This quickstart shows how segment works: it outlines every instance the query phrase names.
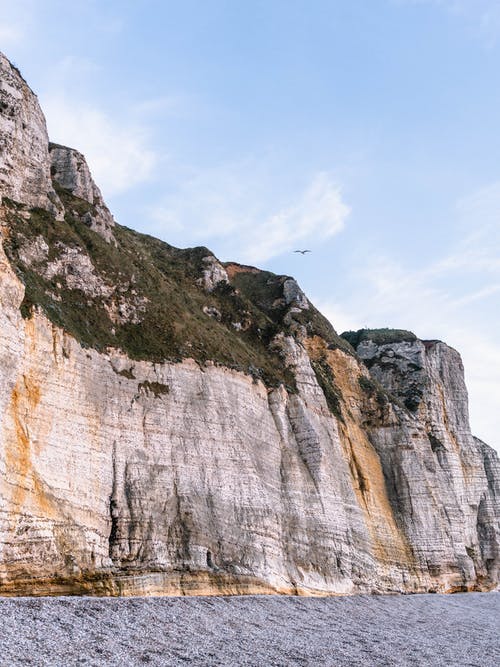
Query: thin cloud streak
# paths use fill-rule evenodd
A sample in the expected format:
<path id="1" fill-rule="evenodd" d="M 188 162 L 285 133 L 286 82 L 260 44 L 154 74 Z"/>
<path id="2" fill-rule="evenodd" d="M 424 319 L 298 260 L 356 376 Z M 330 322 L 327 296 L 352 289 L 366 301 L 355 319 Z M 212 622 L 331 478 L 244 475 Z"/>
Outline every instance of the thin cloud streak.
<path id="1" fill-rule="evenodd" d="M 291 250 L 299 244 L 307 243 L 313 245 L 331 238 L 343 229 L 351 208 L 343 201 L 341 187 L 327 173 L 321 172 L 314 175 L 307 186 L 292 202 L 272 212 L 273 200 L 265 191 L 267 186 L 260 177 L 248 180 L 240 169 L 226 168 L 209 173 L 199 174 L 183 185 L 176 194 L 150 210 L 149 215 L 157 224 L 157 232 L 163 236 L 183 232 L 188 243 L 217 239 L 222 240 L 221 244 L 230 254 L 232 259 L 252 263 L 261 263 Z"/>
<path id="2" fill-rule="evenodd" d="M 250 245 L 247 255 L 250 262 L 264 261 L 290 250 L 299 243 L 309 241 L 315 244 L 328 239 L 340 232 L 344 227 L 345 221 L 351 210 L 343 201 L 340 187 L 331 181 L 326 173 L 320 173 L 315 176 L 309 186 L 296 203 L 271 216 L 261 224 L 256 226 L 250 240 Z"/>

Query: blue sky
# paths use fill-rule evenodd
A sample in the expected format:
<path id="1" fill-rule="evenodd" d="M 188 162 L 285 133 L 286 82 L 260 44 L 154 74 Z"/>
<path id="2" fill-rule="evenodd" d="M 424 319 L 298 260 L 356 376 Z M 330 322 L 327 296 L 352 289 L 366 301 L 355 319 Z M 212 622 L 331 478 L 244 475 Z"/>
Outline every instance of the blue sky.
<path id="1" fill-rule="evenodd" d="M 339 331 L 366 326 L 389 326 L 412 329 L 419 337 L 444 339 L 463 354 L 471 401 L 471 422 L 476 435 L 500 448 L 500 131 L 500 4 L 499 0 L 257 0 L 110 1 L 0 0 L 0 48 L 18 65 L 43 104 L 52 140 L 82 149 L 117 221 L 180 246 L 207 245 L 222 259 L 256 264 L 272 271 L 294 275 Z M 313 254 L 302 257 L 290 252 L 297 247 L 312 248 Z"/>

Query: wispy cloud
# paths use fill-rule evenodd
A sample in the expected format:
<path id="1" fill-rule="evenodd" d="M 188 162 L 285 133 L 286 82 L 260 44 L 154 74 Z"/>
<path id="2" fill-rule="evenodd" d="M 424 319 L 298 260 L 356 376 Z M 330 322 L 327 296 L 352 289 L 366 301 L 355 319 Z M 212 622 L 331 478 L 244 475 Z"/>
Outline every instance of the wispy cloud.
<path id="1" fill-rule="evenodd" d="M 166 193 L 160 201 L 146 212 L 155 225 L 151 231 L 174 242 L 178 239 L 181 245 L 203 243 L 219 238 L 221 252 L 241 261 L 255 263 L 264 262 L 301 244 L 318 244 L 341 231 L 351 210 L 343 200 L 340 186 L 330 174 L 323 172 L 314 174 L 299 187 L 282 184 L 266 154 L 260 159 L 248 157 L 237 162 L 204 168 L 182 164 L 178 157 L 169 159 L 155 149 L 153 133 L 161 117 L 165 132 L 165 119 L 193 107 L 193 100 L 179 94 L 169 95 L 164 91 L 157 97 L 130 101 L 117 115 L 104 111 L 91 93 L 94 80 L 104 74 L 101 67 L 90 58 L 67 55 L 55 63 L 47 77 L 40 97 L 47 119 L 49 135 L 52 140 L 76 148 L 85 154 L 94 177 L 106 197 L 124 192 L 151 179 L 162 179 Z"/>
<path id="2" fill-rule="evenodd" d="M 330 179 L 327 173 L 320 173 L 315 176 L 310 184 L 297 200 L 291 205 L 270 216 L 267 220 L 256 224 L 251 231 L 248 254 L 250 261 L 265 261 L 276 255 L 290 250 L 299 243 L 310 242 L 316 244 L 332 237 L 342 230 L 346 219 L 350 212 L 350 207 L 343 202 L 340 187 Z"/>
<path id="3" fill-rule="evenodd" d="M 92 93 L 92 80 L 100 74 L 102 68 L 90 58 L 67 55 L 54 64 L 43 83 L 40 99 L 47 121 L 50 140 L 75 148 L 85 154 L 94 177 L 105 196 L 112 196 L 130 189 L 152 177 L 159 158 L 153 147 L 153 142 L 144 113 L 136 110 L 132 105 L 125 111 L 121 110 L 119 114 L 104 109 Z"/>
<path id="4" fill-rule="evenodd" d="M 127 119 L 114 118 L 99 108 L 92 106 L 74 98 L 69 99 L 62 95 L 43 95 L 43 106 L 46 116 L 51 140 L 76 148 L 85 154 L 95 180 L 103 190 L 104 194 L 110 196 L 127 190 L 147 180 L 152 176 L 158 157 L 151 147 L 150 137 L 146 128 L 137 123 L 127 122 Z"/>
<path id="5" fill-rule="evenodd" d="M 158 231 L 163 235 L 173 232 L 185 232 L 186 242 L 196 242 L 200 239 L 228 239 L 233 258 L 252 263 L 264 262 L 301 244 L 317 244 L 333 236 L 342 230 L 350 211 L 349 206 L 343 201 L 341 189 L 328 173 L 320 172 L 315 174 L 305 188 L 273 212 L 273 199 L 266 190 L 268 184 L 264 182 L 264 175 L 259 178 L 247 175 L 250 170 L 248 164 L 243 168 L 226 168 L 200 173 L 187 180 L 176 193 L 151 210 L 150 214 L 159 226 Z"/>

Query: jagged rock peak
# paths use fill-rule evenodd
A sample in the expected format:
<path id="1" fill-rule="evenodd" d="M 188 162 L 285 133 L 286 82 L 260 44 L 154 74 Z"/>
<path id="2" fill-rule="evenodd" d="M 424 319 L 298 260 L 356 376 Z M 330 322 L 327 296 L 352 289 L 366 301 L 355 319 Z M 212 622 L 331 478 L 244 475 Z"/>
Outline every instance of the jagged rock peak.
<path id="1" fill-rule="evenodd" d="M 374 329 L 365 328 L 355 331 L 347 331 L 341 334 L 355 349 L 363 342 L 366 341 L 377 344 L 386 344 L 409 341 L 409 342 L 417 340 L 417 336 L 411 331 L 400 329 L 382 328 Z"/>
<path id="2" fill-rule="evenodd" d="M 227 271 L 217 259 L 214 255 L 206 255 L 202 260 L 203 269 L 201 278 L 198 279 L 197 283 L 201 286 L 208 292 L 212 292 L 216 287 L 222 283 L 228 283 L 229 279 Z"/>
<path id="3" fill-rule="evenodd" d="M 64 190 L 90 204 L 83 210 L 77 210 L 73 207 L 71 212 L 108 241 L 113 240 L 112 229 L 115 223 L 112 215 L 104 202 L 99 189 L 94 182 L 84 156 L 76 150 L 55 144 L 49 144 L 45 118 L 36 96 L 27 84 L 17 68 L 0 52 L 0 193 L 2 197 L 22 205 L 29 209 L 38 208 L 48 211 L 58 220 L 62 220 L 66 212 Z"/>
<path id="4" fill-rule="evenodd" d="M 1 52 L 0 55 L 0 195 L 31 207 L 39 207 L 50 211 L 58 217 L 62 216 L 62 205 L 52 185 L 50 170 L 50 160 L 48 150 L 48 138 L 45 119 L 36 96 L 28 86 L 18 70 Z"/>
<path id="5" fill-rule="evenodd" d="M 354 332 L 346 332 L 341 335 L 351 343 L 357 354 L 369 369 L 371 374 L 386 390 L 403 403 L 405 407 L 413 413 L 425 412 L 426 407 L 422 400 L 428 393 L 430 387 L 441 387 L 443 395 L 452 393 L 456 406 L 460 400 L 459 414 L 464 428 L 469 430 L 468 413 L 468 399 L 465 385 L 463 363 L 458 352 L 441 341 L 435 340 L 420 340 L 413 332 L 397 329 L 364 329 Z"/>
<path id="6" fill-rule="evenodd" d="M 114 219 L 103 199 L 100 191 L 93 179 L 84 155 L 75 149 L 50 142 L 49 149 L 51 164 L 51 173 L 54 180 L 58 185 L 68 191 L 74 196 L 91 204 L 92 208 L 88 210 L 81 216 L 82 220 L 95 231 L 99 233 L 108 241 L 112 239 L 112 229 L 115 224 Z"/>
<path id="7" fill-rule="evenodd" d="M 287 278 L 283 285 L 283 293 L 286 304 L 299 309 L 300 310 L 309 309 L 309 301 L 295 279 L 291 278 Z"/>

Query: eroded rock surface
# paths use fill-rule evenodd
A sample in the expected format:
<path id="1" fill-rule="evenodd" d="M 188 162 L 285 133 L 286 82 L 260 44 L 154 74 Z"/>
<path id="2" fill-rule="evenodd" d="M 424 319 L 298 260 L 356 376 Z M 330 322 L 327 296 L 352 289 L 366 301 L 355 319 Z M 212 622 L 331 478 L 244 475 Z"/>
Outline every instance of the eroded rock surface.
<path id="1" fill-rule="evenodd" d="M 112 232 L 115 222 L 113 217 L 103 200 L 100 190 L 94 182 L 84 156 L 74 149 L 51 143 L 49 147 L 52 178 L 56 183 L 76 197 L 92 205 L 92 207 L 81 214 L 82 221 L 102 236 L 109 242 L 113 239 Z"/>
<path id="2" fill-rule="evenodd" d="M 475 440 L 470 432 L 467 393 L 460 354 L 440 341 L 397 341 L 380 344 L 366 340 L 358 345 L 357 352 L 368 364 L 372 375 L 407 410 L 403 422 L 407 434 L 405 438 L 389 429 L 378 426 L 370 429 L 370 437 L 381 459 L 399 521 L 415 545 L 427 543 L 428 547 L 417 555 L 432 572 L 443 573 L 446 568 L 451 568 L 479 581 L 498 579 L 500 534 L 499 527 L 500 508 L 496 473 L 492 474 L 492 465 L 498 470 L 498 457 L 490 448 Z M 423 489 L 428 489 L 426 501 L 422 499 Z M 388 441 L 388 431 L 393 442 Z"/>
<path id="3" fill-rule="evenodd" d="M 234 264 L 224 266 L 205 248 L 181 250 L 115 225 L 79 152 L 49 145 L 37 100 L 17 72 L 1 58 L 1 84 L 18 102 L 0 108 L 3 153 L 0 261 L 0 594 L 50 594 L 54 593 L 131 594 L 275 592 L 325 594 L 356 592 L 486 590 L 498 586 L 500 473 L 497 454 L 471 435 L 460 355 L 443 343 L 420 341 L 414 336 L 359 332 L 342 339 L 310 303 L 293 279 Z M 33 155 L 24 139 L 23 119 L 31 119 Z"/>
<path id="4" fill-rule="evenodd" d="M 212 292 L 216 287 L 222 283 L 228 283 L 228 275 L 226 270 L 214 256 L 210 255 L 202 258 L 203 266 L 202 277 L 198 279 L 198 283 L 208 292 Z"/>
<path id="5" fill-rule="evenodd" d="M 62 206 L 52 186 L 50 171 L 49 145 L 45 119 L 36 97 L 17 70 L 1 52 L 0 54 L 0 181 L 1 195 L 30 206 L 40 206 L 59 214 Z"/>

